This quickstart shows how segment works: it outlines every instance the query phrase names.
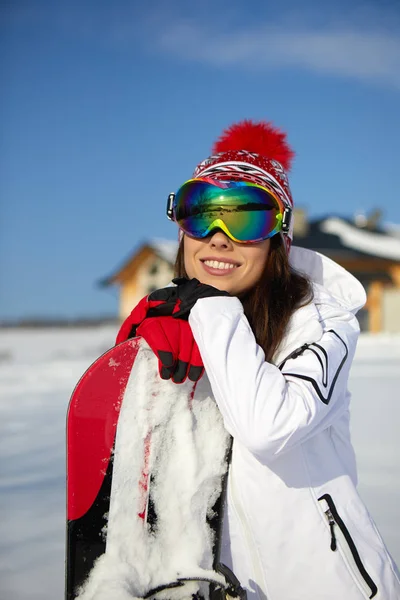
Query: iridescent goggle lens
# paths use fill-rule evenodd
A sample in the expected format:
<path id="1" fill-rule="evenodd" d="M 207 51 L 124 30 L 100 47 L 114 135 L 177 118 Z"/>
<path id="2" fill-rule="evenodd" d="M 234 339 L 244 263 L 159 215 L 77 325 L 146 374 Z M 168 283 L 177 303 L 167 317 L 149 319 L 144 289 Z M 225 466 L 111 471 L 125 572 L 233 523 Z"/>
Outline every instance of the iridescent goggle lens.
<path id="1" fill-rule="evenodd" d="M 273 236 L 281 230 L 285 207 L 283 203 L 265 188 L 249 182 L 221 181 L 208 180 L 199 178 L 190 180 L 183 184 L 176 194 L 172 206 L 172 217 L 183 231 L 192 237 L 203 238 L 209 235 L 215 229 L 219 228 L 234 241 L 244 243 L 261 241 Z"/>

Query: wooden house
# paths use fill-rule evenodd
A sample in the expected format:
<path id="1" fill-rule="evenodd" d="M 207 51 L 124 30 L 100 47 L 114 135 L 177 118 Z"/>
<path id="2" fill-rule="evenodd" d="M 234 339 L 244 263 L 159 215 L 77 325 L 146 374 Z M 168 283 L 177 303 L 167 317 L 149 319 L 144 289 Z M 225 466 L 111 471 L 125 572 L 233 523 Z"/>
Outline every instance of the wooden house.
<path id="1" fill-rule="evenodd" d="M 140 245 L 115 272 L 100 282 L 101 286 L 118 285 L 120 290 L 119 301 L 119 316 L 121 320 L 125 319 L 141 298 L 155 290 L 164 287 L 170 283 L 173 276 L 175 259 L 178 246 L 178 242 L 169 240 L 151 240 Z"/>
<path id="2" fill-rule="evenodd" d="M 325 218 L 308 222 L 304 219 L 304 227 L 297 230 L 294 240 L 296 245 L 315 250 L 331 258 L 355 276 L 363 285 L 367 293 L 367 302 L 364 308 L 358 313 L 361 329 L 375 333 L 381 332 L 400 333 L 400 231 L 379 227 L 374 218 L 368 219 L 353 220 L 331 216 Z"/>

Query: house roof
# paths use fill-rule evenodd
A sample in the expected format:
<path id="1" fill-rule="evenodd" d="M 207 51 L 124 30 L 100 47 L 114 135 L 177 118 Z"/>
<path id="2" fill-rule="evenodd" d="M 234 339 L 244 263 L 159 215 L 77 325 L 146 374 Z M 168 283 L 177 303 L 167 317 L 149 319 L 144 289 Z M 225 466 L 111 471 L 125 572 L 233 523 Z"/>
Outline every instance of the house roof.
<path id="1" fill-rule="evenodd" d="M 175 263 L 176 256 L 178 248 L 178 240 L 156 239 L 154 240 L 150 240 L 148 244 L 154 251 L 157 256 L 167 261 L 168 263 L 173 264 Z"/>
<path id="2" fill-rule="evenodd" d="M 400 240 L 395 229 L 387 229 L 376 227 L 369 229 L 357 226 L 353 221 L 334 216 L 328 217 L 310 222 L 307 233 L 304 237 L 300 236 L 294 238 L 294 243 L 303 247 L 346 258 L 383 259 L 396 262 L 400 261 Z"/>

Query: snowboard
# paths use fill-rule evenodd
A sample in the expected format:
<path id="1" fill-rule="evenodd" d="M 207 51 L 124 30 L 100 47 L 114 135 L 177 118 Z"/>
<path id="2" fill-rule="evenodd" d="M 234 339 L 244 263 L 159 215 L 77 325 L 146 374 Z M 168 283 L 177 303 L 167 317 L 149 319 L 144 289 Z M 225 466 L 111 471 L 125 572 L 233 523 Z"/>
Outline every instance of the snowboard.
<path id="1" fill-rule="evenodd" d="M 224 497 L 231 443 L 214 400 L 206 377 L 195 383 L 188 381 L 178 385 L 160 378 L 157 359 L 144 340 L 134 337 L 108 350 L 89 367 L 78 383 L 71 397 L 67 417 L 67 495 L 66 600 L 132 600 L 138 598 L 166 600 L 245 598 L 246 594 L 233 574 L 219 559 Z"/>

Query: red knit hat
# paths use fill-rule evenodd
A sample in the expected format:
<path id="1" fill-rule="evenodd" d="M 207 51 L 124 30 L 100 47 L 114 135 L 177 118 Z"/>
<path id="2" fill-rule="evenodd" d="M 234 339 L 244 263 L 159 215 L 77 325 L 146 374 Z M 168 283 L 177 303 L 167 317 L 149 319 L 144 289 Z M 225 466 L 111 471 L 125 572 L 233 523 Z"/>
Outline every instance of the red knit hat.
<path id="1" fill-rule="evenodd" d="M 265 187 L 278 196 L 288 207 L 293 208 L 293 201 L 286 173 L 290 168 L 294 153 L 286 140 L 286 134 L 267 121 L 254 122 L 250 120 L 244 120 L 227 128 L 213 146 L 211 156 L 199 163 L 194 172 L 193 178 L 206 177 L 217 180 L 248 181 Z M 283 236 L 288 252 L 293 236 L 293 220 L 292 218 L 289 232 Z"/>

